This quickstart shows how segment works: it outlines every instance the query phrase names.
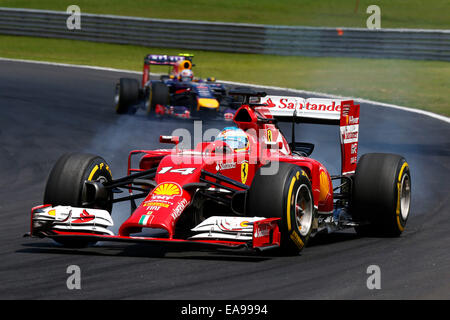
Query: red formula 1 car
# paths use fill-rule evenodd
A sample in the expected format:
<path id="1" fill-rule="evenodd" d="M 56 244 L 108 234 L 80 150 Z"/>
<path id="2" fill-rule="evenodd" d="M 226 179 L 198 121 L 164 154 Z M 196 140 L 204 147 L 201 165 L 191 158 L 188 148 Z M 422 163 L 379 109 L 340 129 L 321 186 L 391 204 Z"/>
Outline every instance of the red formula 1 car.
<path id="1" fill-rule="evenodd" d="M 298 254 L 310 237 L 318 232 L 354 228 L 361 234 L 397 236 L 403 232 L 409 214 L 411 178 L 407 162 L 402 156 L 391 154 L 365 154 L 357 161 L 359 122 L 359 106 L 350 101 L 267 96 L 262 92 L 239 90 L 231 93 L 243 96 L 244 103 L 233 116 L 236 127 L 227 127 L 211 142 L 200 142 L 193 151 L 179 148 L 180 138 L 173 136 L 160 136 L 160 142 L 175 144 L 175 148 L 149 151 L 135 150 L 130 153 L 127 176 L 113 180 L 108 164 L 100 157 L 88 154 L 68 154 L 59 159 L 49 176 L 44 197 L 44 205 L 31 209 L 31 236 L 47 237 L 67 246 L 81 247 L 99 241 L 145 242 L 150 244 L 183 246 L 197 248 L 223 248 L 278 249 L 287 254 Z M 340 129 L 342 172 L 332 176 L 320 162 L 311 158 L 313 144 L 296 142 L 294 134 L 289 144 L 277 126 L 277 121 L 291 121 L 293 127 L 299 122 L 337 125 Z M 111 213 L 113 204 L 120 201 L 131 201 L 131 214 L 114 235 L 110 228 L 113 224 Z M 140 198 L 144 199 L 138 206 L 135 200 Z"/>

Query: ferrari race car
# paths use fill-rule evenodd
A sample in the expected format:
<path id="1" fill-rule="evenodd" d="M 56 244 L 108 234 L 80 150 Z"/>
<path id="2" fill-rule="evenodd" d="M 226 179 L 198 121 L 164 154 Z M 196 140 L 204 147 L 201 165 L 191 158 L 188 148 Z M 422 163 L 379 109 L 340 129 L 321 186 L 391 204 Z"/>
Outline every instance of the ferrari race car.
<path id="1" fill-rule="evenodd" d="M 134 150 L 129 154 L 127 176 L 113 180 L 109 164 L 102 158 L 91 154 L 75 153 L 63 155 L 57 162 L 49 175 L 44 196 L 44 204 L 31 209 L 31 236 L 50 238 L 65 246 L 82 247 L 100 241 L 142 242 L 164 246 L 174 245 L 202 249 L 226 248 L 231 249 L 245 248 L 262 251 L 272 249 L 287 254 L 298 254 L 305 246 L 310 238 L 318 233 L 353 228 L 362 235 L 399 236 L 404 230 L 410 209 L 411 197 L 411 178 L 408 164 L 402 156 L 393 154 L 369 153 L 357 160 L 359 125 L 359 106 L 351 101 L 310 98 L 267 96 L 263 92 L 241 91 L 229 92 L 244 97 L 244 103 L 236 112 L 233 119 L 235 127 L 228 127 L 219 133 L 213 141 L 199 143 L 193 150 L 183 149 L 178 136 L 160 136 L 160 143 L 175 144 L 172 149 Z M 311 158 L 314 144 L 297 142 L 293 130 L 290 144 L 279 129 L 277 121 L 290 121 L 294 127 L 300 122 L 339 125 L 342 169 L 338 175 L 331 175 L 320 162 Z M 113 204 L 122 201 L 131 201 L 131 214 L 120 226 L 116 234 L 109 229 L 115 224 L 111 215 Z M 144 199 L 138 205 L 136 199 Z"/>
<path id="2" fill-rule="evenodd" d="M 116 85 L 114 102 L 117 114 L 132 113 L 136 112 L 136 104 L 144 108 L 149 115 L 169 115 L 184 118 L 197 118 L 203 116 L 211 118 L 219 117 L 231 120 L 235 110 L 231 108 L 229 96 L 224 85 L 216 82 L 214 78 L 202 79 L 195 79 L 192 70 L 193 65 L 192 60 L 194 56 L 188 54 L 175 56 L 149 54 L 145 57 L 141 86 L 136 79 L 121 78 Z M 167 65 L 170 69 L 168 75 L 162 75 L 159 80 L 150 80 L 150 65 Z"/>

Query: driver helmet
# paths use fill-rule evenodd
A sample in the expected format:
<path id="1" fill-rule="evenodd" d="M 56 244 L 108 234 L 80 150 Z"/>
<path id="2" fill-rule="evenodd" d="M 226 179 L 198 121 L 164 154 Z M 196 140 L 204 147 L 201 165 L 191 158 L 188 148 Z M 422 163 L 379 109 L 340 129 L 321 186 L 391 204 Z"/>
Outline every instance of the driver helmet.
<path id="1" fill-rule="evenodd" d="M 181 71 L 179 77 L 180 81 L 184 82 L 188 82 L 193 80 L 193 74 L 192 70 L 188 69 L 185 69 Z"/>
<path id="2" fill-rule="evenodd" d="M 226 127 L 219 133 L 216 139 L 217 140 L 225 142 L 228 146 L 236 152 L 248 151 L 249 147 L 249 141 L 246 133 L 242 129 L 235 127 Z"/>

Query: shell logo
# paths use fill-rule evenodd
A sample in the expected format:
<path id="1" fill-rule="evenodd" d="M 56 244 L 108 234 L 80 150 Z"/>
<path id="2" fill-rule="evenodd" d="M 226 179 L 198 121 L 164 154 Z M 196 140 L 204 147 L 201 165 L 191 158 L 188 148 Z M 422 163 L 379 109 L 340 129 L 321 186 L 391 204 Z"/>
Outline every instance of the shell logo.
<path id="1" fill-rule="evenodd" d="M 248 227 L 249 225 L 249 221 L 242 221 L 240 224 L 241 227 Z"/>
<path id="2" fill-rule="evenodd" d="M 154 191 L 153 190 L 153 194 L 159 195 L 172 196 L 178 196 L 182 194 L 182 192 L 181 188 L 178 184 L 174 183 L 163 183 L 156 187 Z"/>

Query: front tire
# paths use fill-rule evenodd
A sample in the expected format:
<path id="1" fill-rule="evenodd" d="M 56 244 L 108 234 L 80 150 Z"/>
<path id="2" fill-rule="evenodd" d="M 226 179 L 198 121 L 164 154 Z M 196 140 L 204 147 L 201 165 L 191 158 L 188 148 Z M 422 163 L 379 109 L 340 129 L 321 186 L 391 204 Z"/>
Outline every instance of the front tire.
<path id="1" fill-rule="evenodd" d="M 313 196 L 310 180 L 304 171 L 298 166 L 288 163 L 280 162 L 278 171 L 276 175 L 263 175 L 260 168 L 256 173 L 249 191 L 248 198 L 248 211 L 251 216 L 276 217 L 281 219 L 279 224 L 281 236 L 280 250 L 283 254 L 292 255 L 297 255 L 306 245 L 312 232 L 315 215 Z"/>
<path id="2" fill-rule="evenodd" d="M 82 207 L 84 202 L 86 202 L 86 193 L 85 180 L 105 182 L 113 179 L 108 165 L 104 159 L 95 155 L 83 153 L 70 153 L 64 155 L 59 158 L 49 175 L 46 186 L 44 196 L 44 204 L 50 204 L 53 206 L 61 205 L 65 206 Z M 69 239 L 57 240 L 57 242 L 69 247 L 84 247 L 93 242 L 86 242 L 88 241 Z M 99 208 L 111 212 L 112 210 L 112 195 L 111 192 Z"/>
<path id="3" fill-rule="evenodd" d="M 361 225 L 355 228 L 358 234 L 365 236 L 377 236 L 392 237 L 399 236 L 404 230 L 410 212 L 411 196 L 411 177 L 408 164 L 402 156 L 394 154 L 374 153 L 370 153 L 362 156 L 357 165 L 353 186 L 353 196 L 351 208 L 352 214 Z"/>

